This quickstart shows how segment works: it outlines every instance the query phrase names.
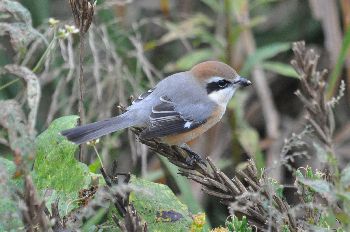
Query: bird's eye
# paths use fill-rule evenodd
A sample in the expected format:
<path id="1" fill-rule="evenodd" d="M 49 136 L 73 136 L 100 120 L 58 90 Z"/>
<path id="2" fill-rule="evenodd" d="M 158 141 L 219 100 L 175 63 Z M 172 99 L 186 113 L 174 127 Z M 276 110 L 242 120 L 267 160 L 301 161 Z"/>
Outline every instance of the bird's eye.
<path id="1" fill-rule="evenodd" d="M 224 88 L 227 87 L 228 83 L 227 81 L 223 80 L 219 80 L 217 83 L 220 88 Z"/>

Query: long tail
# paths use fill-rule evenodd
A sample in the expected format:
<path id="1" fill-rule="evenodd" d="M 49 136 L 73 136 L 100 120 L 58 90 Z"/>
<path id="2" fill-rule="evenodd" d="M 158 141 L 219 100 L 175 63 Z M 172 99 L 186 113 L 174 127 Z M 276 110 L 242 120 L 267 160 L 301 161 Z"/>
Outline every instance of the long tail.
<path id="1" fill-rule="evenodd" d="M 112 118 L 110 118 L 105 120 L 92 123 L 80 126 L 70 129 L 62 131 L 61 134 L 67 138 L 67 139 L 76 144 L 80 144 L 96 139 L 100 137 L 116 131 L 121 130 L 136 124 L 135 120 L 133 120 L 127 112 L 123 114 Z"/>

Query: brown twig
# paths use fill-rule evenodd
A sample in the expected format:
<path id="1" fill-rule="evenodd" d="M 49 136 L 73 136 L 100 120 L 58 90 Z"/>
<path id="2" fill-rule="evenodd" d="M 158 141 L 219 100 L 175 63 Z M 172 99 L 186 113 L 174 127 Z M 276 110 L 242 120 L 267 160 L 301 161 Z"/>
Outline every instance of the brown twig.
<path id="1" fill-rule="evenodd" d="M 141 219 L 133 205 L 129 202 L 129 198 L 130 192 L 128 192 L 121 194 L 118 192 L 113 193 L 114 199 L 113 199 L 115 207 L 122 217 L 124 219 L 120 220 L 114 214 L 112 217 L 115 223 L 117 224 L 121 231 L 126 232 L 147 232 L 147 224 Z M 128 184 L 130 180 L 130 174 L 118 174 L 116 173 L 111 176 L 107 175 L 107 174 L 103 168 L 100 168 L 101 172 L 106 182 L 107 186 L 111 188 L 119 184 Z M 114 170 L 116 167 L 116 163 L 114 163 Z"/>
<path id="2" fill-rule="evenodd" d="M 18 192 L 18 194 L 23 201 L 24 206 L 21 210 L 23 223 L 26 227 L 26 231 L 32 232 L 33 231 L 49 231 L 50 225 L 49 221 L 45 213 L 45 206 L 44 202 L 40 201 L 38 197 L 37 192 L 30 175 L 26 175 L 24 178 L 24 192 Z"/>
<path id="3" fill-rule="evenodd" d="M 88 0 L 69 0 L 74 18 L 75 24 L 79 29 L 80 40 L 79 43 L 79 65 L 80 69 L 79 82 L 79 100 L 78 109 L 80 117 L 78 121 L 78 125 L 81 125 L 84 120 L 84 107 L 83 103 L 84 99 L 84 71 L 83 67 L 84 49 L 84 37 L 90 26 L 92 21 L 95 9 L 96 2 L 92 3 Z M 82 147 L 80 144 L 79 159 L 82 162 L 83 151 Z"/>
<path id="4" fill-rule="evenodd" d="M 206 158 L 205 164 L 196 161 L 192 166 L 188 164 L 187 158 L 192 155 L 191 152 L 176 146 L 171 146 L 161 143 L 156 140 L 146 140 L 140 139 L 140 142 L 146 144 L 150 149 L 167 158 L 172 163 L 180 168 L 180 174 L 202 185 L 202 190 L 209 195 L 219 198 L 221 202 L 231 207 L 236 213 L 245 215 L 251 224 L 259 228 L 266 228 L 270 224 L 273 231 L 279 230 L 282 225 L 288 225 L 290 231 L 297 231 L 296 219 L 290 212 L 288 203 L 283 199 L 273 193 L 268 180 L 264 174 L 261 178 L 254 163 L 251 159 L 248 166 L 244 170 L 239 172 L 232 180 L 224 173 L 217 168 L 210 158 Z M 264 205 L 266 201 L 270 201 L 272 208 L 268 208 Z M 132 132 L 138 134 L 142 131 L 135 127 Z"/>

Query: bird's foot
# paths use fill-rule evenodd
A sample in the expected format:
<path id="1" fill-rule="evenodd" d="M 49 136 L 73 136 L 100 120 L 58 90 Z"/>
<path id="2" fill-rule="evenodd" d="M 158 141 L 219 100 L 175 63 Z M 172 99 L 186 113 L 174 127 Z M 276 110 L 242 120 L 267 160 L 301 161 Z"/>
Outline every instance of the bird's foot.
<path id="1" fill-rule="evenodd" d="M 196 163 L 200 163 L 204 165 L 205 166 L 207 166 L 205 162 L 201 156 L 194 152 L 190 149 L 185 147 L 182 147 L 184 150 L 188 152 L 189 156 L 187 156 L 185 161 L 188 165 L 192 166 Z"/>

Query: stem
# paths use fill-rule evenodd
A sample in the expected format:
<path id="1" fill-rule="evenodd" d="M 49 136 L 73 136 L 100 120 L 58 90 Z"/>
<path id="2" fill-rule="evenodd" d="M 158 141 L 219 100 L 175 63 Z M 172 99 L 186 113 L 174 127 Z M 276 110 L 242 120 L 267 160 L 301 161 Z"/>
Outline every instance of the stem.
<path id="1" fill-rule="evenodd" d="M 39 69 L 44 62 L 44 60 L 49 54 L 54 47 L 55 47 L 57 39 L 56 34 L 56 32 L 54 32 L 54 36 L 47 48 L 43 54 L 40 58 L 37 64 L 36 65 L 32 70 L 35 74 L 38 70 L 39 72 Z"/>
<path id="2" fill-rule="evenodd" d="M 100 162 L 102 168 L 105 169 L 101 158 L 95 145 L 93 145 L 94 150 Z"/>
<path id="3" fill-rule="evenodd" d="M 0 91 L 1 91 L 11 85 L 17 82 L 18 80 L 19 82 L 19 78 L 18 78 L 16 79 L 15 79 L 7 83 L 0 87 Z"/>
<path id="4" fill-rule="evenodd" d="M 78 125 L 81 125 L 84 120 L 84 109 L 83 102 L 84 96 L 83 89 L 84 85 L 83 66 L 84 46 L 84 33 L 81 27 L 80 32 L 80 44 L 79 63 L 80 68 L 79 85 L 79 101 L 78 108 L 79 116 Z M 83 159 L 83 152 L 82 145 L 80 145 L 79 148 L 79 161 L 82 161 Z"/>

